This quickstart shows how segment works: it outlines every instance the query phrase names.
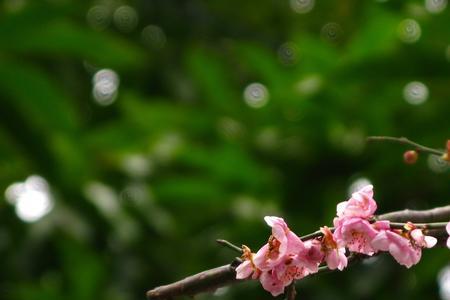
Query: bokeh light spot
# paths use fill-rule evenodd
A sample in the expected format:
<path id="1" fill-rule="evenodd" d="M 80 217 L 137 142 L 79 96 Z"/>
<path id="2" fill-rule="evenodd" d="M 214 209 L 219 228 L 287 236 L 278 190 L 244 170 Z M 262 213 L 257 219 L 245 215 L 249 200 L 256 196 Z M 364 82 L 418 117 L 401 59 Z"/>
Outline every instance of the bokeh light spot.
<path id="1" fill-rule="evenodd" d="M 39 191 L 28 191 L 18 197 L 15 209 L 16 213 L 18 217 L 22 220 L 26 222 L 34 222 L 40 219 L 49 212 L 52 208 L 52 204 L 47 194 Z"/>
<path id="2" fill-rule="evenodd" d="M 112 70 L 108 69 L 103 69 L 94 74 L 93 80 L 93 89 L 92 93 L 95 100 L 99 105 L 106 106 L 112 104 L 116 99 L 118 91 L 119 83 L 119 78 L 116 72 Z"/>
<path id="3" fill-rule="evenodd" d="M 43 178 L 37 175 L 33 175 L 27 178 L 25 182 L 13 183 L 5 190 L 5 197 L 9 203 L 15 206 L 15 212 L 20 219 L 25 222 L 33 222 L 37 221 L 49 213 L 53 207 L 53 199 L 50 193 L 47 181 Z"/>
<path id="4" fill-rule="evenodd" d="M 244 129 L 241 123 L 240 124 L 237 120 L 227 117 L 223 117 L 218 120 L 217 128 L 218 126 L 218 131 L 225 137 L 229 139 L 236 139 L 241 137 L 244 133 Z"/>
<path id="5" fill-rule="evenodd" d="M 264 106 L 268 103 L 269 99 L 269 93 L 267 89 L 263 84 L 259 83 L 251 83 L 245 88 L 244 93 L 244 99 L 248 106 L 252 107 L 253 108 L 260 108 Z"/>
<path id="6" fill-rule="evenodd" d="M 355 192 L 359 190 L 363 187 L 368 185 L 372 185 L 372 183 L 368 178 L 364 177 L 360 177 L 352 181 L 348 188 L 347 194 L 350 196 Z"/>
<path id="7" fill-rule="evenodd" d="M 309 12 L 313 9 L 315 4 L 315 0 L 290 0 L 290 5 L 293 11 L 300 14 L 304 14 Z"/>
<path id="8" fill-rule="evenodd" d="M 290 66 L 296 64 L 298 60 L 298 48 L 295 44 L 291 42 L 289 42 L 282 44 L 279 48 L 277 53 L 280 61 L 283 65 L 285 65 Z"/>
<path id="9" fill-rule="evenodd" d="M 399 24 L 398 29 L 398 36 L 400 40 L 406 43 L 414 43 L 418 41 L 420 39 L 422 31 L 421 30 L 420 24 L 416 21 L 412 19 L 405 19 Z"/>
<path id="10" fill-rule="evenodd" d="M 114 23 L 119 30 L 125 33 L 128 33 L 134 30 L 138 23 L 138 16 L 136 11 L 133 7 L 125 5 L 116 9 L 114 13 L 113 18 Z"/>
<path id="11" fill-rule="evenodd" d="M 165 45 L 167 40 L 165 32 L 163 31 L 161 27 L 154 25 L 148 25 L 142 30 L 141 37 L 144 44 L 145 45 L 150 48 L 156 49 L 160 49 L 164 48 Z"/>
<path id="12" fill-rule="evenodd" d="M 318 92 L 322 86 L 323 82 L 323 81 L 322 77 L 318 74 L 311 74 L 306 76 L 300 80 L 295 84 L 295 89 L 299 94 L 304 96 L 308 95 L 312 95 Z"/>
<path id="13" fill-rule="evenodd" d="M 447 0 L 425 0 L 425 7 L 427 11 L 433 14 L 437 14 L 442 12 L 447 6 Z"/>
<path id="14" fill-rule="evenodd" d="M 343 31 L 341 27 L 338 23 L 332 22 L 331 22 L 324 25 L 321 30 L 321 37 L 326 41 L 331 43 L 335 43 L 339 41 L 343 33 Z"/>
<path id="15" fill-rule="evenodd" d="M 439 272 L 438 277 L 439 292 L 442 300 L 450 300 L 450 266 L 448 265 L 445 267 Z"/>
<path id="16" fill-rule="evenodd" d="M 413 105 L 419 105 L 427 101 L 429 95 L 429 91 L 426 85 L 422 83 L 417 81 L 414 81 L 409 83 L 404 87 L 403 94 L 405 101 Z"/>
<path id="17" fill-rule="evenodd" d="M 137 178 L 144 177 L 150 174 L 153 170 L 153 165 L 149 158 L 141 154 L 133 154 L 125 157 L 122 163 L 122 167 L 123 169 L 129 176 Z"/>
<path id="18" fill-rule="evenodd" d="M 96 5 L 89 9 L 86 16 L 87 23 L 93 28 L 97 30 L 103 30 L 108 27 L 111 21 L 111 12 L 109 8 L 107 6 L 103 5 Z"/>

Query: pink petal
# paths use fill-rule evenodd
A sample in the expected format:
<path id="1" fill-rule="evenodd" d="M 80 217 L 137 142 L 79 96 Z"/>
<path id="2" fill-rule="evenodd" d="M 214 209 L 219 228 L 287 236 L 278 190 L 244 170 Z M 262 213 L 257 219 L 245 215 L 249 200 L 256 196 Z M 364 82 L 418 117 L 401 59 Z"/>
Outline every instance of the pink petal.
<path id="1" fill-rule="evenodd" d="M 421 248 L 414 247 L 409 240 L 393 232 L 389 231 L 385 231 L 387 238 L 389 242 L 389 252 L 394 258 L 397 262 L 409 268 L 419 262 L 421 257 Z"/>
<path id="2" fill-rule="evenodd" d="M 273 271 L 266 271 L 268 272 L 263 272 L 260 277 L 260 281 L 263 287 L 266 291 L 268 291 L 275 297 L 283 293 L 284 291 L 284 286 L 282 282 L 271 272 Z"/>
<path id="3" fill-rule="evenodd" d="M 301 240 L 296 234 L 291 231 L 289 231 L 286 236 L 288 245 L 286 250 L 287 254 L 294 254 L 298 253 L 304 249 L 305 248 L 304 244 Z M 281 253 L 281 248 L 280 251 Z"/>
<path id="4" fill-rule="evenodd" d="M 374 214 L 377 208 L 377 204 L 373 198 L 373 185 L 369 185 L 364 187 L 356 192 L 352 194 L 351 198 L 347 201 L 339 203 L 337 207 L 337 215 L 340 217 L 344 216 L 353 217 L 369 218 Z"/>
<path id="5" fill-rule="evenodd" d="M 373 185 L 367 185 L 363 187 L 357 192 L 363 194 L 369 198 L 372 198 L 373 196 Z"/>
<path id="6" fill-rule="evenodd" d="M 347 206 L 347 201 L 343 201 L 345 202 L 340 202 L 337 206 L 337 214 L 338 216 L 342 216 L 344 213 Z"/>
<path id="7" fill-rule="evenodd" d="M 429 236 L 425 236 L 425 243 L 427 248 L 431 248 L 435 246 L 437 242 L 437 239 L 435 237 Z"/>
<path id="8" fill-rule="evenodd" d="M 265 216 L 264 219 L 268 226 L 273 227 L 277 225 L 281 226 L 285 225 L 287 226 L 285 222 L 282 218 L 274 216 Z"/>
<path id="9" fill-rule="evenodd" d="M 247 260 L 242 263 L 236 268 L 236 279 L 245 279 L 249 277 L 253 272 L 253 269 L 250 261 Z"/>
<path id="10" fill-rule="evenodd" d="M 379 230 L 389 230 L 390 228 L 390 222 L 388 221 L 376 221 L 376 222 L 372 224 L 374 228 L 374 229 Z"/>
<path id="11" fill-rule="evenodd" d="M 390 242 L 385 231 L 382 231 L 377 234 L 377 235 L 371 242 L 372 247 L 377 251 L 388 251 L 389 249 Z"/>
<path id="12" fill-rule="evenodd" d="M 422 230 L 418 229 L 413 229 L 415 230 L 412 230 L 410 234 L 413 239 L 420 244 L 421 243 L 423 243 L 424 237 Z"/>
<path id="13" fill-rule="evenodd" d="M 345 255 L 345 249 L 343 248 L 339 248 L 341 249 L 336 249 L 329 252 L 326 258 L 327 265 L 330 270 L 338 269 L 342 271 L 347 265 L 347 258 Z"/>
<path id="14" fill-rule="evenodd" d="M 342 233 L 342 239 L 346 244 L 347 248 L 351 251 L 361 253 L 368 255 L 373 255 L 375 251 L 371 245 L 371 241 L 374 239 L 378 232 L 373 228 L 369 222 L 363 219 L 356 217 L 347 219 L 342 225 L 342 227 L 340 230 Z"/>
<path id="15" fill-rule="evenodd" d="M 268 265 L 267 258 L 269 251 L 269 246 L 270 245 L 266 244 L 261 248 L 260 248 L 256 254 L 254 255 L 253 260 L 254 263 L 257 268 L 264 271 L 265 270 L 267 270 L 271 267 Z"/>

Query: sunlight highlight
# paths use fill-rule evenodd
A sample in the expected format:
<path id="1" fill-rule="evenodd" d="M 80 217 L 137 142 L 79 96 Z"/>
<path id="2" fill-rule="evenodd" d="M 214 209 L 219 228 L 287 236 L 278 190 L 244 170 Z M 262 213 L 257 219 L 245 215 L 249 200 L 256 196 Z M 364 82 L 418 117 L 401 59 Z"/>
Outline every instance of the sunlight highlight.
<path id="1" fill-rule="evenodd" d="M 53 199 L 50 193 L 47 181 L 42 177 L 35 175 L 28 177 L 25 182 L 12 183 L 5 191 L 5 197 L 9 203 L 15 206 L 15 212 L 20 219 L 25 222 L 35 222 L 37 221 L 49 213 L 53 207 Z"/>
<path id="2" fill-rule="evenodd" d="M 260 108 L 264 106 L 268 103 L 269 99 L 269 93 L 267 89 L 263 84 L 259 83 L 251 83 L 245 88 L 244 93 L 244 99 L 248 106 L 252 107 L 253 108 Z"/>

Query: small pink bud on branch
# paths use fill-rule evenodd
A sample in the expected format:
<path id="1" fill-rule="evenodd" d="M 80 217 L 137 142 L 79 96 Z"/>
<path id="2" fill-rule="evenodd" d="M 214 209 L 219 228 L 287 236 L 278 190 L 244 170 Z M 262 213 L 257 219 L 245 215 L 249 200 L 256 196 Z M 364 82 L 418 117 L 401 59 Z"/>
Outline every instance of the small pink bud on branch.
<path id="1" fill-rule="evenodd" d="M 404 152 L 403 157 L 405 163 L 408 164 L 415 164 L 417 162 L 418 158 L 418 152 L 414 150 L 411 150 Z"/>

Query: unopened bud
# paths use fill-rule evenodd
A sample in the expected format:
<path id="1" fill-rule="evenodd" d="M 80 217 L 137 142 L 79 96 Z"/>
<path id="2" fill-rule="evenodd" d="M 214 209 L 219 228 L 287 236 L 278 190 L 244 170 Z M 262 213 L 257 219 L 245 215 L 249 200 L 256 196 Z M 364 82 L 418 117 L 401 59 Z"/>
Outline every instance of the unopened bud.
<path id="1" fill-rule="evenodd" d="M 442 160 L 450 162 L 450 152 L 446 152 L 448 153 L 444 153 L 441 157 Z"/>
<path id="2" fill-rule="evenodd" d="M 443 160 L 450 162 L 450 140 L 447 140 L 446 147 L 446 153 L 444 153 L 444 155 L 442 157 Z"/>
<path id="3" fill-rule="evenodd" d="M 408 150 L 410 151 L 406 151 L 403 155 L 404 161 L 406 164 L 412 164 L 416 163 L 416 162 L 418 158 L 418 152 L 414 150 Z"/>
<path id="4" fill-rule="evenodd" d="M 447 144 L 444 146 L 446 146 L 445 148 L 446 152 L 441 156 L 442 160 L 444 160 L 450 162 L 450 140 L 447 140 Z"/>

